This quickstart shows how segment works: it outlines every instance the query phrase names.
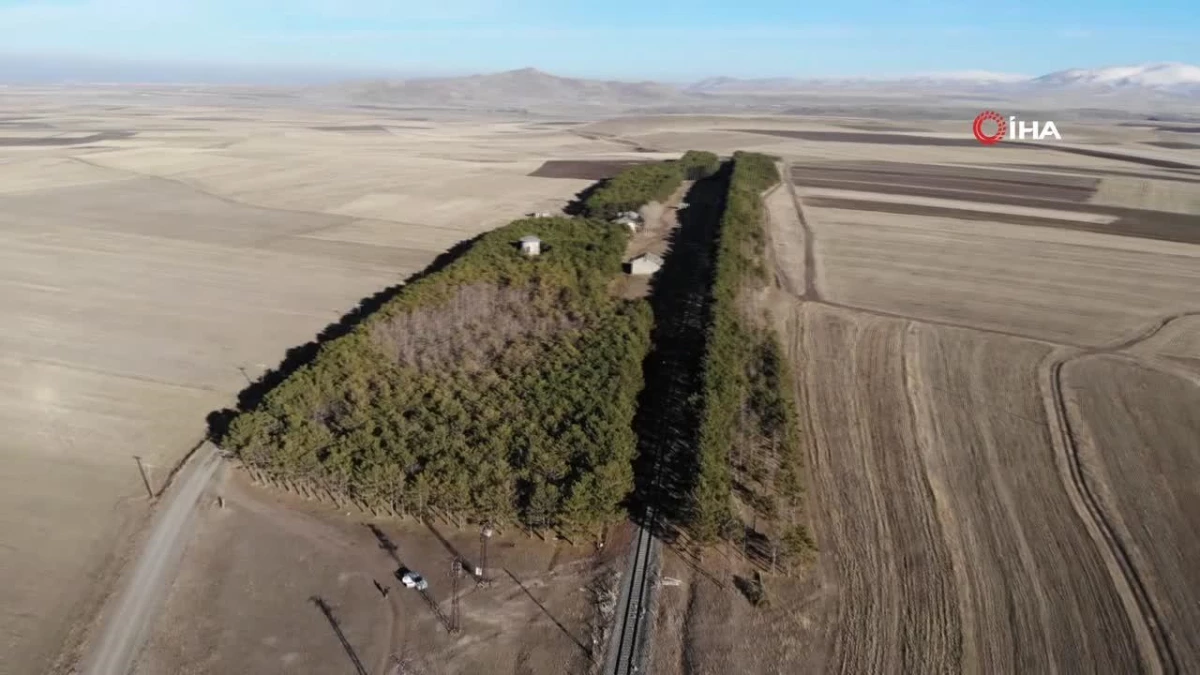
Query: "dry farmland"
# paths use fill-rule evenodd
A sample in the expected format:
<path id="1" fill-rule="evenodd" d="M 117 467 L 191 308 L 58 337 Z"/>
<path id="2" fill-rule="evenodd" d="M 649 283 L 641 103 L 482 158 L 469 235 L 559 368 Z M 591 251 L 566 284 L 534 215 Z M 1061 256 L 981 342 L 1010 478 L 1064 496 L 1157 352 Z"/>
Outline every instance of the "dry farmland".
<path id="1" fill-rule="evenodd" d="M 5 90 L 0 100 L 0 314 L 0 455 L 0 539 L 0 675 L 65 672 L 146 521 L 147 500 L 134 456 L 142 457 L 152 490 L 160 490 L 173 467 L 203 438 L 208 412 L 232 404 L 238 391 L 370 295 L 401 282 L 454 244 L 530 211 L 557 210 L 591 180 L 529 176 L 547 161 L 628 162 L 647 158 L 616 141 L 583 139 L 564 128 L 496 118 L 412 119 L 413 114 L 386 110 L 327 110 L 209 98 L 183 103 L 159 92 Z M 216 642 L 196 649 L 159 672 L 210 672 L 203 663 L 231 663 Z M 315 642 L 337 659 L 346 658 L 334 642 Z"/>
<path id="2" fill-rule="evenodd" d="M 699 562 L 668 554 L 666 574 L 681 583 L 664 589 L 653 658 L 660 673 L 1195 671 L 1198 667 L 1196 462 L 1200 263 L 1195 172 L 1184 169 L 1190 149 L 1149 146 L 1154 130 L 1091 124 L 1077 136 L 1106 144 L 1101 152 L 1053 152 L 1023 146 L 994 151 L 958 142 L 966 128 L 942 122 L 690 116 L 623 118 L 581 126 L 393 108 L 332 109 L 148 92 L 9 91 L 0 100 L 0 421 L 5 470 L 0 473 L 0 675 L 67 671 L 145 525 L 149 509 L 134 457 L 142 458 L 153 491 L 205 432 L 205 415 L 368 296 L 401 282 L 454 244 L 529 211 L 554 211 L 614 168 L 691 149 L 764 151 L 785 157 L 793 184 L 771 194 L 769 236 L 777 286 L 767 298 L 793 358 L 819 562 L 801 576 L 770 579 L 772 607 L 755 611 L 734 589 L 737 554 L 721 550 Z M 448 636 L 430 606 L 394 587 L 397 563 L 360 521 L 252 488 L 236 476 L 221 484 L 227 508 L 204 506 L 183 567 L 136 667 L 137 673 L 352 672 L 355 664 L 311 596 L 323 597 L 367 672 L 388 673 L 392 655 L 414 673 L 582 672 L 592 646 L 589 586 L 609 563 L 590 552 L 503 534 L 493 568 L 503 573 L 496 590 L 464 596 L 464 633 Z M 428 572 L 435 606 L 445 611 L 449 549 L 473 556 L 476 535 L 382 522 L 400 560 Z M 386 578 L 394 590 L 386 599 L 371 584 Z"/>
<path id="3" fill-rule="evenodd" d="M 1086 154 L 1052 153 L 1017 146 L 998 153 L 943 143 L 909 142 L 866 133 L 846 134 L 833 123 L 790 132 L 758 122 L 781 140 L 776 148 L 753 148 L 783 156 L 791 183 L 767 199 L 773 290 L 767 295 L 795 368 L 797 403 L 808 462 L 810 518 L 822 553 L 804 574 L 767 580 L 770 607 L 754 610 L 729 581 L 749 572 L 732 546 L 703 556 L 667 555 L 664 574 L 682 583 L 663 589 L 653 670 L 665 673 L 923 672 L 1193 672 L 1199 667 L 1195 635 L 1200 502 L 1195 486 L 1200 428 L 1200 210 L 1193 206 L 1200 184 L 1174 169 Z"/>
<path id="4" fill-rule="evenodd" d="M 461 633 L 451 636 L 442 621 L 452 618 L 450 565 L 455 555 L 477 562 L 478 536 L 474 531 L 460 532 L 443 523 L 354 522 L 335 510 L 285 495 L 265 494 L 234 473 L 222 483 L 225 508 L 209 504 L 202 510 L 198 532 L 162 611 L 161 628 L 155 631 L 133 673 L 140 675 L 171 673 L 354 673 L 354 657 L 371 673 L 406 673 L 585 672 L 589 666 L 594 618 L 590 588 L 604 577 L 614 558 L 598 559 L 587 549 L 560 543 L 531 541 L 521 533 L 501 533 L 491 542 L 489 560 L 494 585 L 480 589 L 470 577 L 461 578 Z M 394 574 L 403 567 L 418 570 L 428 579 L 430 604 L 418 592 L 403 588 Z M 337 630 L 313 600 L 318 597 L 330 606 Z M 348 647 L 342 648 L 337 631 L 341 631 Z"/>

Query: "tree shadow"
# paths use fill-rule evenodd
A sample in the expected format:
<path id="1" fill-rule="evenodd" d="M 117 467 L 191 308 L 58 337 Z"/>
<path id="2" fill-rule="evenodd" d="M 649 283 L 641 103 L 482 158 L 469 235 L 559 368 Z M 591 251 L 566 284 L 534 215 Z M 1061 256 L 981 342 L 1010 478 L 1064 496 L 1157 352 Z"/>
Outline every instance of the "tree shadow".
<path id="1" fill-rule="evenodd" d="M 324 599 L 318 596 L 312 596 L 308 599 L 320 609 L 334 631 L 342 646 L 355 667 L 357 675 L 368 675 L 368 672 L 361 660 L 343 632 L 337 619 L 333 613 L 332 609 Z"/>
<path id="2" fill-rule="evenodd" d="M 760 574 L 756 573 L 753 577 L 747 577 L 735 575 L 733 579 L 733 583 L 736 588 L 753 606 L 758 607 L 766 605 L 768 600 L 764 583 Z"/>
<path id="3" fill-rule="evenodd" d="M 541 611 L 547 617 L 556 625 L 563 634 L 580 648 L 589 659 L 594 658 L 587 646 L 567 629 L 528 589 L 508 568 L 504 568 L 505 572 L 510 578 Z"/>
<path id="4" fill-rule="evenodd" d="M 403 582 L 404 575 L 409 572 L 418 572 L 406 566 L 398 555 L 398 547 L 383 530 L 371 522 L 364 525 L 372 532 L 379 544 L 379 548 L 385 551 L 397 565 L 397 569 L 393 573 L 397 580 Z M 447 616 L 438 603 L 429 592 L 429 589 L 415 589 L 436 618 L 448 632 L 453 633 L 454 627 L 451 618 Z"/>
<path id="5" fill-rule="evenodd" d="M 563 208 L 563 212 L 569 216 L 582 216 L 586 215 L 586 202 L 592 195 L 609 183 L 611 179 L 604 179 L 594 183 L 576 194 L 568 204 Z"/>
<path id="6" fill-rule="evenodd" d="M 638 438 L 638 454 L 635 464 L 635 490 L 628 503 L 635 520 L 654 529 L 655 536 L 666 542 L 674 541 L 687 520 L 688 500 L 695 483 L 698 467 L 697 449 L 701 421 L 705 354 L 711 302 L 711 287 L 715 272 L 717 238 L 731 173 L 731 165 L 727 161 L 715 175 L 695 182 L 685 197 L 687 207 L 677 211 L 679 225 L 672 233 L 663 265 L 652 280 L 649 299 L 655 319 L 651 350 L 643 363 L 644 388 L 640 395 L 634 425 Z"/>
<path id="7" fill-rule="evenodd" d="M 478 580 L 474 573 L 475 567 L 468 563 L 468 559 L 447 539 L 436 528 L 430 519 L 424 519 L 423 523 L 454 559 L 461 561 L 464 569 L 473 579 Z"/>
<path id="8" fill-rule="evenodd" d="M 434 615 L 447 631 L 452 634 L 456 631 L 451 619 L 445 614 L 436 600 L 429 594 L 428 589 L 418 589 L 418 592 Z"/>
<path id="9" fill-rule="evenodd" d="M 719 588 L 724 589 L 725 584 L 718 575 L 709 571 L 704 567 L 699 553 L 681 544 L 682 537 L 677 537 L 673 541 L 669 541 L 666 545 L 682 562 L 699 575 Z"/>
<path id="10" fill-rule="evenodd" d="M 379 548 L 385 551 L 400 568 L 405 568 L 404 564 L 398 556 L 398 546 L 391 540 L 389 536 L 376 525 L 372 523 L 368 523 L 364 525 L 372 532 L 379 544 Z"/>
<path id="11" fill-rule="evenodd" d="M 226 435 L 233 419 L 239 414 L 256 408 L 267 394 L 299 369 L 313 362 L 324 344 L 348 334 L 370 316 L 399 294 L 404 287 L 443 270 L 470 249 L 483 235 L 474 237 L 460 242 L 438 256 L 430 265 L 399 283 L 388 287 L 362 299 L 357 306 L 326 327 L 312 340 L 305 344 L 289 349 L 279 366 L 265 372 L 241 391 L 235 408 L 225 408 L 211 412 L 207 417 L 209 439 L 219 446 Z"/>

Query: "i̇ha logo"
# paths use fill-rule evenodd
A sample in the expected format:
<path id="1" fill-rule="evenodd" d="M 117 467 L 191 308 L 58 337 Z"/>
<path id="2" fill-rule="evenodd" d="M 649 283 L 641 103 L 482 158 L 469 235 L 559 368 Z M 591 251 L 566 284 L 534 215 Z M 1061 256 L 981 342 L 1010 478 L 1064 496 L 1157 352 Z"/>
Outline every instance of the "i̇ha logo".
<path id="1" fill-rule="evenodd" d="M 1050 121 L 1044 123 L 1037 121 L 1026 122 L 1011 115 L 1006 121 L 1000 114 L 990 110 L 980 113 L 974 120 L 972 129 L 975 137 L 979 142 L 985 145 L 993 145 L 1003 139 L 1016 140 L 1024 140 L 1029 139 L 1041 141 L 1051 137 L 1056 140 L 1063 140 L 1054 122 Z"/>

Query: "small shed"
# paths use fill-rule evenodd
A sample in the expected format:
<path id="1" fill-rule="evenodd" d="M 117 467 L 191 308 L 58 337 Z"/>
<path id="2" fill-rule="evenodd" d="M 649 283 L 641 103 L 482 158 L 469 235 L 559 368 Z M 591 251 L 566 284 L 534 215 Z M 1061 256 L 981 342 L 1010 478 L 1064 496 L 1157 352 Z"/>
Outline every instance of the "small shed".
<path id="1" fill-rule="evenodd" d="M 652 275 L 658 271 L 663 265 L 663 258 L 656 254 L 652 253 L 646 253 L 633 259 L 629 264 L 629 274 L 637 276 L 643 276 Z"/>
<path id="2" fill-rule="evenodd" d="M 536 256 L 540 254 L 540 251 L 542 242 L 537 236 L 528 235 L 523 237 L 519 240 L 520 248 L 522 253 L 528 256 Z"/>

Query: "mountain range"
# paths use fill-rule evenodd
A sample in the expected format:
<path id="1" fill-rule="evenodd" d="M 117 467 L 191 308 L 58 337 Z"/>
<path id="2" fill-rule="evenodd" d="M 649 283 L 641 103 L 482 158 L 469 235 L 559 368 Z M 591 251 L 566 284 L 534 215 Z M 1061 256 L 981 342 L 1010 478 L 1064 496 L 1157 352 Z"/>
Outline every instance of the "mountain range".
<path id="1" fill-rule="evenodd" d="M 331 87 L 320 88 L 323 92 L 341 94 L 365 103 L 449 106 L 476 104 L 510 107 L 518 107 L 555 102 L 601 103 L 634 106 L 656 105 L 687 98 L 686 92 L 671 85 L 651 81 L 633 82 L 570 78 L 557 76 L 532 68 L 497 73 L 456 77 L 418 78 L 395 80 L 380 79 L 340 83 Z"/>
<path id="2" fill-rule="evenodd" d="M 1153 63 L 1147 64 L 1091 69 L 1070 69 L 1033 77 L 1014 74 L 979 71 L 949 72 L 890 78 L 790 78 L 744 79 L 720 77 L 701 80 L 685 87 L 685 91 L 697 93 L 770 92 L 801 91 L 841 87 L 894 89 L 936 87 L 967 89 L 987 88 L 998 91 L 1019 92 L 1047 91 L 1068 88 L 1077 90 L 1092 89 L 1098 93 L 1124 89 L 1146 89 L 1159 92 L 1190 94 L 1200 92 L 1200 67 L 1179 63 Z"/>
<path id="3" fill-rule="evenodd" d="M 568 106 L 601 106 L 659 110 L 743 107 L 754 108 L 792 102 L 811 96 L 845 95 L 868 97 L 921 99 L 925 97 L 1022 99 L 1044 101 L 1058 98 L 1079 106 L 1126 101 L 1136 104 L 1171 102 L 1191 105 L 1200 98 L 1200 67 L 1179 63 L 1154 63 L 1093 69 L 1070 69 L 1038 76 L 976 71 L 925 74 L 906 77 L 880 78 L 775 78 L 753 79 L 714 77 L 683 85 L 648 81 L 632 82 L 561 77 L 531 68 L 488 74 L 454 77 L 362 80 L 310 88 L 309 93 L 367 104 L 454 107 L 499 107 L 514 109 L 549 105 Z"/>

